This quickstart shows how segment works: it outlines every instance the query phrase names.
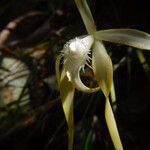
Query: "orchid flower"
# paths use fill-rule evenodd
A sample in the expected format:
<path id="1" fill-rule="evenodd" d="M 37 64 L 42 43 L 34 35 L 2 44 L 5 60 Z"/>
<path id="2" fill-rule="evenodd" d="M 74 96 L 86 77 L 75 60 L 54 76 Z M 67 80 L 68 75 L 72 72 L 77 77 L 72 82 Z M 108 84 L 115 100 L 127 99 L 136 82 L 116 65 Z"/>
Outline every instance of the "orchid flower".
<path id="1" fill-rule="evenodd" d="M 75 2 L 79 11 L 83 21 L 86 29 L 89 35 L 80 36 L 73 39 L 69 41 L 65 44 L 61 53 L 57 58 L 55 67 L 57 79 L 60 90 L 61 99 L 64 112 L 68 126 L 68 150 L 73 150 L 74 129 L 73 108 L 73 100 L 74 96 L 75 88 L 80 91 L 85 92 L 91 93 L 96 92 L 101 89 L 106 99 L 105 110 L 105 117 L 109 132 L 113 143 L 116 150 L 123 150 L 123 147 L 120 138 L 115 120 L 111 106 L 109 100 L 109 95 L 113 80 L 113 69 L 112 62 L 109 55 L 108 55 L 104 45 L 102 41 L 107 41 L 126 45 L 146 50 L 150 50 L 150 34 L 138 30 L 132 29 L 115 29 L 103 30 L 97 31 L 92 15 L 86 0 L 75 0 Z M 84 85 L 80 78 L 80 72 L 81 68 L 84 72 L 84 66 L 86 65 L 93 69 L 94 74 L 96 79 L 98 83 L 98 87 L 91 88 Z M 60 74 L 59 67 L 62 58 L 63 60 L 63 68 Z M 92 66 L 88 65 L 90 60 L 92 61 Z M 92 54 L 92 58 L 90 58 L 89 54 Z"/>

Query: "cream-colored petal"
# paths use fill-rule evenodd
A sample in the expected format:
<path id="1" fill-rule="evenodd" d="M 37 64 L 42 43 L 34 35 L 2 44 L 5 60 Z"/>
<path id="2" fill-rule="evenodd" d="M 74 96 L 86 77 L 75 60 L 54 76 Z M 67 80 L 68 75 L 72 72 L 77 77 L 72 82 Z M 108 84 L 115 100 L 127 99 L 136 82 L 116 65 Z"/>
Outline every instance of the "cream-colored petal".
<path id="1" fill-rule="evenodd" d="M 98 40 L 100 40 L 112 42 L 126 45 L 142 49 L 149 50 L 150 50 L 150 34 L 137 30 L 133 29 L 111 29 L 107 30 L 102 30 L 95 33 L 95 38 Z"/>
<path id="2" fill-rule="evenodd" d="M 68 150 L 73 150 L 73 146 L 74 132 L 74 124 L 73 109 L 73 103 L 74 93 L 75 89 L 72 83 L 73 82 L 69 82 L 64 69 L 63 70 L 61 75 L 60 84 L 60 92 L 63 108 L 66 119 L 68 126 L 69 131 L 68 134 L 69 134 L 68 139 Z"/>
<path id="3" fill-rule="evenodd" d="M 102 42 L 100 41 L 95 41 L 93 46 L 92 61 L 92 67 L 97 80 L 99 83 L 101 89 L 106 97 L 108 97 L 108 96 L 110 92 L 111 87 L 113 78 L 113 73 L 112 62 L 108 54 L 107 53 L 105 48 Z"/>
<path id="4" fill-rule="evenodd" d="M 116 124 L 115 120 L 109 100 L 109 95 L 112 84 L 113 78 L 113 74 L 112 63 L 110 58 L 107 53 L 103 44 L 101 41 L 95 41 L 94 45 L 93 46 L 93 55 L 92 62 L 93 68 L 96 78 L 98 81 L 102 91 L 104 94 L 106 98 L 105 111 L 105 115 L 106 121 L 110 135 L 112 139 L 114 146 L 116 150 L 123 150 L 123 149 L 119 135 Z"/>
<path id="5" fill-rule="evenodd" d="M 123 148 L 120 138 L 117 127 L 113 112 L 108 98 L 106 98 L 105 111 L 105 115 L 106 121 L 110 135 L 113 142 L 114 146 L 116 150 L 123 150 Z"/>
<path id="6" fill-rule="evenodd" d="M 94 20 L 89 7 L 86 1 L 87 0 L 75 0 L 75 2 L 79 11 L 83 21 L 85 25 L 86 29 L 89 35 L 90 34 L 94 34 L 95 30 L 96 32 L 96 27 L 94 21 Z"/>

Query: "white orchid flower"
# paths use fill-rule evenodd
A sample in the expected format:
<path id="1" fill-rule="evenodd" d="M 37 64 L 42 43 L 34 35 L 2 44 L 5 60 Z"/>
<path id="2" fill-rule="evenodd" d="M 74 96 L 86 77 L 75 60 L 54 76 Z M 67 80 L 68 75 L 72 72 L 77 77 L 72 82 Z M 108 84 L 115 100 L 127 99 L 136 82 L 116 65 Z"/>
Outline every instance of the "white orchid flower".
<path id="1" fill-rule="evenodd" d="M 76 38 L 66 43 L 62 51 L 62 55 L 64 59 L 64 65 L 67 77 L 68 77 L 68 81 L 72 82 L 74 84 L 75 88 L 81 91 L 86 92 L 94 92 L 99 90 L 100 89 L 99 85 L 97 88 L 90 88 L 85 86 L 82 82 L 80 78 L 80 74 L 79 73 L 81 68 L 84 72 L 84 66 L 86 65 L 90 67 L 91 67 L 88 63 L 91 59 L 89 55 L 91 52 L 91 48 L 94 42 L 94 40 L 93 36 L 87 36 L 83 38 Z"/>
<path id="2" fill-rule="evenodd" d="M 132 29 L 113 29 L 96 31 L 96 27 L 90 10 L 86 0 L 74 0 L 80 13 L 86 28 L 88 35 L 76 38 L 71 40 L 65 44 L 61 53 L 57 58 L 56 63 L 56 73 L 58 82 L 60 89 L 61 98 L 64 111 L 69 130 L 69 134 L 68 138 L 69 142 L 68 149 L 71 150 L 73 149 L 74 126 L 73 115 L 73 100 L 75 88 L 83 92 L 95 92 L 101 89 L 106 98 L 105 111 L 105 117 L 109 132 L 115 148 L 117 150 L 124 150 L 120 139 L 115 120 L 109 100 L 109 95 L 112 84 L 113 78 L 113 71 L 112 62 L 108 54 L 102 41 L 106 41 L 123 44 L 142 49 L 150 50 L 150 34 L 138 30 Z M 97 81 L 99 86 L 94 88 L 91 88 L 84 85 L 80 78 L 80 70 L 85 68 L 83 67 L 86 65 L 92 68 Z M 59 66 L 61 58 L 63 58 L 63 68 L 61 74 L 59 72 Z M 89 66 L 88 62 L 91 60 L 92 62 L 92 66 Z M 91 59 L 89 54 L 93 54 Z"/>

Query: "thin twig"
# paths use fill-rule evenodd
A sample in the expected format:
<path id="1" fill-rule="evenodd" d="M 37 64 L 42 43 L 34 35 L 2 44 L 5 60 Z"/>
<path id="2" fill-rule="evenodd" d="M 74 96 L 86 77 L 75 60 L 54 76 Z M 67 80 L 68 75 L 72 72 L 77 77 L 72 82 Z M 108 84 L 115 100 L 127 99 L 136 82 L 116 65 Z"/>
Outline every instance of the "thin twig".
<path id="1" fill-rule="evenodd" d="M 37 15 L 41 15 L 46 14 L 46 13 L 39 11 L 35 11 L 37 12 L 30 12 L 17 18 L 10 22 L 6 25 L 5 29 L 2 30 L 0 34 L 0 46 L 4 45 L 7 40 L 9 37 L 12 31 L 17 27 L 20 22 L 29 17 L 31 17 Z"/>

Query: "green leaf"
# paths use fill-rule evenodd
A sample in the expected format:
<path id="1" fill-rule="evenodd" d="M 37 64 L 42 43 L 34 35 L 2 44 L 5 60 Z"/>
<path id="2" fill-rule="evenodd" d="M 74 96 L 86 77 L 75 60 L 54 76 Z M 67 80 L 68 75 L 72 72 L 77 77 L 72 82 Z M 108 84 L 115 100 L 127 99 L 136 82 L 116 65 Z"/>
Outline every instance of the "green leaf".
<path id="1" fill-rule="evenodd" d="M 87 135 L 86 137 L 85 144 L 83 149 L 85 150 L 89 150 L 90 148 L 90 146 L 92 142 L 92 137 L 93 133 L 92 130 L 90 130 Z"/>
<path id="2" fill-rule="evenodd" d="M 142 51 L 138 50 L 136 50 L 137 56 L 144 70 L 149 81 L 150 81 L 150 68 L 149 64 L 146 59 Z"/>
<path id="3" fill-rule="evenodd" d="M 106 98 L 105 111 L 105 115 L 106 121 L 110 135 L 113 142 L 114 146 L 116 150 L 123 150 L 123 148 L 120 138 L 117 127 L 114 116 L 110 103 L 108 98 Z"/>
<path id="4" fill-rule="evenodd" d="M 75 0 L 75 2 L 79 11 L 83 21 L 85 25 L 86 29 L 89 35 L 90 34 L 94 34 L 96 30 L 96 26 L 95 25 L 94 20 L 89 7 L 86 1 L 87 0 Z"/>
<path id="5" fill-rule="evenodd" d="M 137 30 L 133 29 L 110 29 L 108 30 L 102 30 L 95 33 L 95 38 L 98 40 L 100 40 L 112 42 L 126 45 L 142 49 L 150 50 L 150 34 Z"/>
<path id="6" fill-rule="evenodd" d="M 115 113 L 117 108 L 116 95 L 114 82 L 112 82 L 111 91 L 110 90 L 111 101 L 113 106 L 113 110 Z"/>
<path id="7" fill-rule="evenodd" d="M 68 126 L 69 131 L 68 142 L 68 150 L 73 150 L 73 146 L 74 132 L 74 123 L 73 110 L 73 106 L 74 90 L 75 90 L 73 85 L 72 82 L 69 82 L 65 72 L 65 70 L 64 68 L 61 75 L 60 84 L 60 92 L 63 108 L 65 116 Z"/>
<path id="8" fill-rule="evenodd" d="M 59 72 L 60 61 L 62 57 L 61 55 L 58 55 L 55 62 L 55 67 L 56 77 L 58 84 L 59 87 L 60 85 L 60 70 Z"/>
<path id="9" fill-rule="evenodd" d="M 99 85 L 105 96 L 105 97 L 109 97 L 108 96 L 110 92 L 111 87 L 113 78 L 113 73 L 112 62 L 108 54 L 107 53 L 105 48 L 102 42 L 98 41 L 95 41 L 93 47 L 92 60 L 92 64 L 93 70 L 97 80 L 99 83 Z"/>

